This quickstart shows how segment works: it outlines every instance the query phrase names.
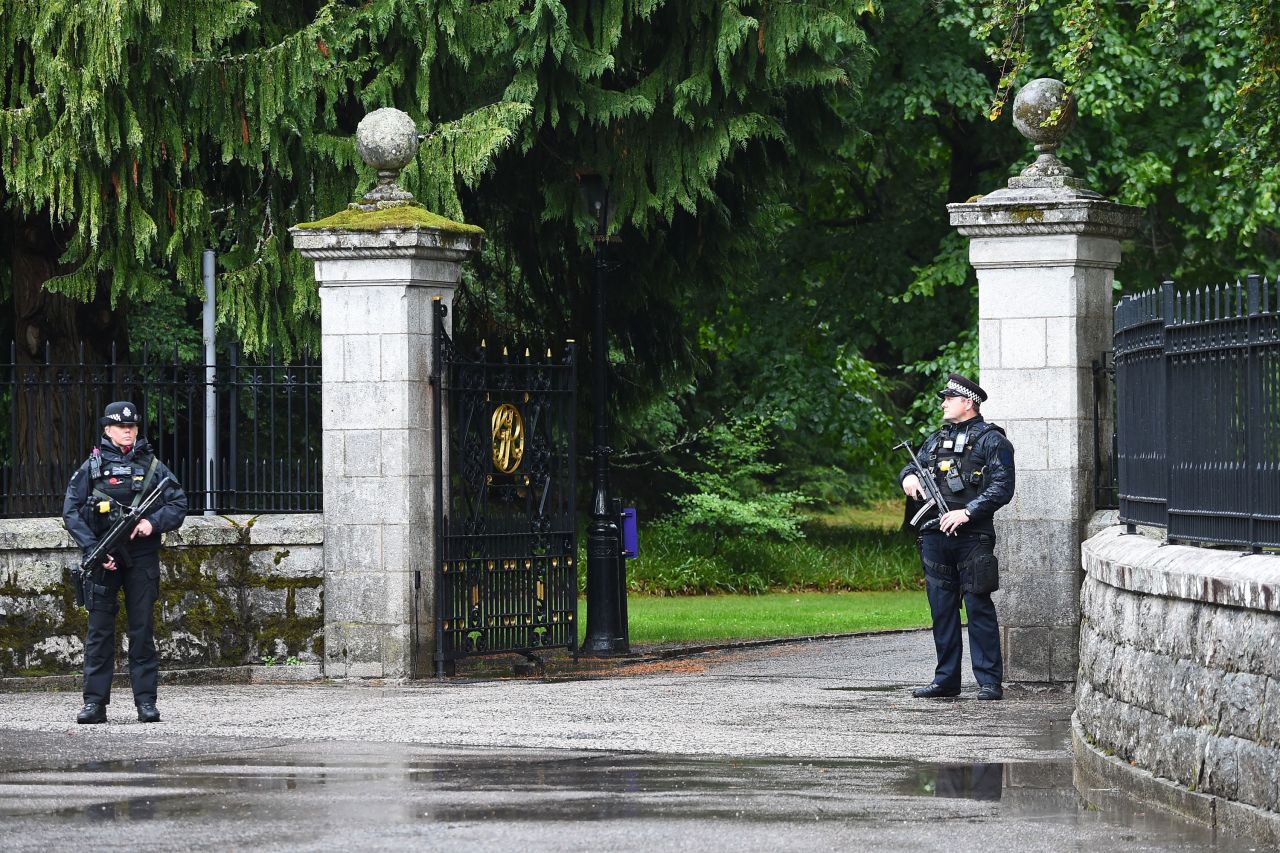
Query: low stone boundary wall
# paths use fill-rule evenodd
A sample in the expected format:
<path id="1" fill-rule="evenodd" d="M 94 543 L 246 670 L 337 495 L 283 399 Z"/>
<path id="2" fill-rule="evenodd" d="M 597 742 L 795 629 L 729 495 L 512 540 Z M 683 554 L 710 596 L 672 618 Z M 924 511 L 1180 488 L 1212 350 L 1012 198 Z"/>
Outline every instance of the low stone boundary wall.
<path id="1" fill-rule="evenodd" d="M 230 666 L 290 661 L 319 665 L 323 658 L 323 528 L 320 514 L 241 516 L 190 516 L 179 530 L 166 534 L 162 558 L 161 596 L 157 606 L 156 640 L 163 666 Z M 66 674 L 82 668 L 86 610 L 75 606 L 69 572 L 81 554 L 57 518 L 0 520 L 0 677 Z M 121 606 L 117 635 L 125 643 L 125 613 Z M 128 667 L 123 653 L 117 655 L 117 669 Z"/>
<path id="2" fill-rule="evenodd" d="M 1280 623 L 1280 557 L 1174 545 L 1143 535 L 1124 535 L 1124 528 L 1114 525 L 1083 543 L 1084 582 L 1076 717 L 1078 749 L 1092 751 L 1081 760 L 1098 771 L 1146 773 L 1135 789 L 1148 800 L 1217 826 L 1273 842 L 1280 841 Z"/>

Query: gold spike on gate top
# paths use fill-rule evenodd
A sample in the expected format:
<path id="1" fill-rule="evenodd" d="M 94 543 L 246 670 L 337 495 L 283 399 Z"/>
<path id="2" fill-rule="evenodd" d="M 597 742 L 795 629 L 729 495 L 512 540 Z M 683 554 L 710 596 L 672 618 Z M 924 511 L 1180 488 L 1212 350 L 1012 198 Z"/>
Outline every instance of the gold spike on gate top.
<path id="1" fill-rule="evenodd" d="M 486 339 L 482 338 L 480 345 L 482 349 L 488 348 L 487 347 Z"/>
<path id="2" fill-rule="evenodd" d="M 549 359 L 553 358 L 552 357 L 552 351 L 550 347 L 548 347 L 546 353 L 546 357 Z"/>
<path id="3" fill-rule="evenodd" d="M 524 356 L 527 358 L 531 357 L 530 356 L 530 351 L 528 347 L 527 348 L 526 346 Z"/>
<path id="4" fill-rule="evenodd" d="M 505 344 L 503 347 L 503 356 L 506 357 L 510 354 L 508 352 L 508 348 Z"/>

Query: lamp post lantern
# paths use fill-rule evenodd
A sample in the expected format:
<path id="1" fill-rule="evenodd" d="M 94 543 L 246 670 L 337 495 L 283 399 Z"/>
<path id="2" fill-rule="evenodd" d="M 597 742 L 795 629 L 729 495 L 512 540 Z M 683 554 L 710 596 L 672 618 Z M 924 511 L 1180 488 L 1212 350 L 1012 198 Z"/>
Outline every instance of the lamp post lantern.
<path id="1" fill-rule="evenodd" d="M 596 223 L 592 288 L 593 318 L 592 341 L 593 483 L 591 518 L 587 536 L 587 626 L 582 652 L 588 655 L 612 655 L 629 653 L 629 645 L 624 621 L 622 556 L 618 522 L 611 510 L 612 504 L 609 493 L 609 456 L 612 450 L 608 443 L 607 400 L 608 358 L 606 316 L 606 297 L 608 226 L 611 213 L 608 189 L 601 175 L 580 173 L 577 178 L 582 196 Z"/>

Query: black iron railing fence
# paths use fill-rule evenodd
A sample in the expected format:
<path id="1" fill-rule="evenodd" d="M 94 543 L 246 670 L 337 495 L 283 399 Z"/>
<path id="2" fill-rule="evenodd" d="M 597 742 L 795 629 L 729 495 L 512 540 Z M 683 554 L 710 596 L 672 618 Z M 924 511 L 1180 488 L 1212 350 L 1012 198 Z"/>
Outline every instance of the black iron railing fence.
<path id="1" fill-rule="evenodd" d="M 1169 540 L 1232 545 L 1255 549 L 1280 547 L 1280 289 L 1277 282 L 1251 275 L 1243 282 L 1182 292 L 1166 281 L 1159 289 L 1121 299 L 1115 310 L 1115 358 L 1120 519 L 1126 523 L 1165 526 Z"/>
<path id="2" fill-rule="evenodd" d="M 246 360 L 235 345 L 209 375 L 205 364 L 182 364 L 176 353 L 144 349 L 136 358 L 120 360 L 113 351 L 107 364 L 86 363 L 83 350 L 69 363 L 55 363 L 48 350 L 41 364 L 18 363 L 16 346 L 11 345 L 0 369 L 0 445 L 7 449 L 0 461 L 0 517 L 60 515 L 67 480 L 102 435 L 97 422 L 106 402 L 125 399 L 138 405 L 146 420 L 142 432 L 178 477 L 188 495 L 190 512 L 251 513 L 319 512 L 321 508 L 321 376 L 319 363 L 304 356 L 295 363 L 281 363 L 272 355 Z M 207 393 L 211 387 L 215 395 L 217 453 L 212 458 L 206 452 Z"/>

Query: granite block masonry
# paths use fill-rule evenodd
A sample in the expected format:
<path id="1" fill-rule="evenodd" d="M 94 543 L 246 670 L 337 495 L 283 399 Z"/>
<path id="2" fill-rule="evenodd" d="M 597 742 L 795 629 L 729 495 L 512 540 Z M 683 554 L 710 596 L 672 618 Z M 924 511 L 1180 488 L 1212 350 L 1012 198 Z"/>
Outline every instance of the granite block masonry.
<path id="1" fill-rule="evenodd" d="M 323 642 L 322 531 L 319 514 L 190 516 L 179 529 L 165 534 L 161 558 L 160 596 L 156 610 L 155 638 L 162 668 L 242 666 L 268 660 L 319 663 Z M 58 518 L 0 519 L 0 677 L 68 675 L 82 668 L 86 610 L 74 604 L 70 573 L 82 554 Z M 123 606 L 118 617 L 117 641 L 124 645 L 125 639 Z M 128 666 L 125 655 L 117 655 L 118 668 Z"/>
<path id="2" fill-rule="evenodd" d="M 325 618 L 325 676 L 410 678 L 434 672 L 434 472 L 441 445 L 430 424 L 436 302 L 450 310 L 464 261 L 480 249 L 482 230 L 427 212 L 394 182 L 399 170 L 412 158 L 418 139 L 408 115 L 384 108 L 365 117 L 357 131 L 358 152 L 380 174 L 377 186 L 351 208 L 320 221 L 291 228 L 295 250 L 314 262 L 321 299 Z"/>
<path id="3" fill-rule="evenodd" d="M 1074 117 L 1074 104 L 1057 81 L 1037 80 L 1025 85 L 1014 104 L 1015 125 L 1035 143 L 1039 158 L 1004 188 L 968 203 L 947 205 L 952 225 L 970 240 L 970 259 L 979 281 L 979 380 L 990 397 L 981 409 L 985 418 L 1003 426 L 1015 447 L 1017 482 L 1014 500 L 994 517 L 1002 587 L 996 594 L 1007 680 L 1018 682 L 1072 682 L 1076 674 L 1081 573 L 1079 555 L 1086 525 L 1094 510 L 1091 483 L 1094 460 L 1092 363 L 1112 347 L 1112 277 L 1121 260 L 1120 242 L 1137 228 L 1140 210 L 1111 202 L 1086 189 L 1052 153 Z M 1105 418 L 1100 429 L 1109 437 L 1112 426 Z"/>
<path id="4" fill-rule="evenodd" d="M 1248 835 L 1272 847 L 1280 843 L 1280 558 L 1163 543 L 1161 536 L 1129 535 L 1117 524 L 1099 531 L 1081 546 L 1086 578 L 1083 590 L 1079 680 L 1076 687 L 1075 746 L 1082 767 L 1145 800 L 1231 832 Z"/>

